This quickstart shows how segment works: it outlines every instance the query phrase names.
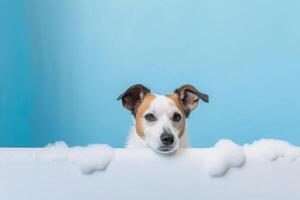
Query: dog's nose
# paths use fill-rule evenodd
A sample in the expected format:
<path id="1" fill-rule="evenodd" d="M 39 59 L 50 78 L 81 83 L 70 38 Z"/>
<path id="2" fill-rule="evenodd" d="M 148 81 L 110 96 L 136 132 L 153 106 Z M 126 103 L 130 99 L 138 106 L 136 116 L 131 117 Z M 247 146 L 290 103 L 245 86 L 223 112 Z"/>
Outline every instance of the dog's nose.
<path id="1" fill-rule="evenodd" d="M 174 143 L 174 138 L 173 134 L 167 133 L 163 133 L 160 137 L 161 141 L 164 145 L 168 146 Z"/>

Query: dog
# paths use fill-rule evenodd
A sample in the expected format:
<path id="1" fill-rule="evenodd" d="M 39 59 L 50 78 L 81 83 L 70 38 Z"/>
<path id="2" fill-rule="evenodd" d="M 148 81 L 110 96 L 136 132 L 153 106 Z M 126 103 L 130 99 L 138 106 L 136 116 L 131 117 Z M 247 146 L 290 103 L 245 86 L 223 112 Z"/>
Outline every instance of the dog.
<path id="1" fill-rule="evenodd" d="M 129 148 L 142 148 L 149 147 L 156 152 L 162 154 L 170 154 L 174 152 L 179 148 L 184 148 L 188 147 L 186 120 L 192 111 L 197 107 L 199 99 L 207 103 L 209 102 L 209 96 L 198 91 L 194 86 L 187 84 L 177 88 L 171 95 L 158 95 L 151 93 L 150 89 L 141 84 L 135 84 L 129 88 L 116 99 L 122 100 L 122 105 L 133 114 L 135 121 L 134 125 L 129 135 L 126 147 Z"/>

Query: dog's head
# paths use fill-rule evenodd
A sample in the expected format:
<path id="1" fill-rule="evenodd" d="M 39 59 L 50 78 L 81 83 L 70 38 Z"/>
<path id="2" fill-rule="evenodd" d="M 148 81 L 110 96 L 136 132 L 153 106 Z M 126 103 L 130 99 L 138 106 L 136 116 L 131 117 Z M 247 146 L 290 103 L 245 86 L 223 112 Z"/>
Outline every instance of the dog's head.
<path id="1" fill-rule="evenodd" d="M 180 138 L 185 134 L 185 122 L 191 111 L 196 108 L 199 100 L 200 99 L 207 103 L 209 99 L 207 95 L 200 92 L 191 85 L 184 85 L 177 89 L 170 95 L 158 95 L 152 94 L 148 88 L 140 84 L 136 84 L 127 89 L 124 93 L 119 96 L 117 100 L 122 100 L 123 106 L 133 114 L 135 118 L 135 126 L 137 134 L 147 143 L 150 148 L 159 153 L 173 153 L 179 146 Z"/>

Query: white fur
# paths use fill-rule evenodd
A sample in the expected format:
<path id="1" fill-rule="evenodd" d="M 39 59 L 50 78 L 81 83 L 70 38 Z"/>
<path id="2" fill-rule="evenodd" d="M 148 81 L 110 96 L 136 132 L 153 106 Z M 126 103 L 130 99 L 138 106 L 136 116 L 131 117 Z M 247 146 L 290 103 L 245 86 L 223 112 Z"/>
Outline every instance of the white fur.
<path id="1" fill-rule="evenodd" d="M 180 139 L 179 136 L 179 131 L 174 125 L 171 119 L 175 111 L 182 114 L 182 120 L 185 120 L 183 114 L 177 106 L 174 101 L 167 97 L 162 95 L 155 95 L 154 100 L 150 103 L 149 108 L 145 111 L 145 115 L 148 113 L 152 113 L 156 116 L 157 120 L 156 122 L 148 122 L 145 120 L 143 120 L 143 128 L 145 136 L 143 140 L 137 133 L 134 125 L 129 135 L 127 143 L 127 148 L 144 148 L 149 147 L 153 149 L 153 150 L 157 150 L 161 144 L 160 136 L 166 128 L 171 131 L 175 138 L 174 143 L 174 151 L 179 147 L 181 148 L 188 147 L 188 144 L 186 134 L 186 127 L 183 135 Z"/>

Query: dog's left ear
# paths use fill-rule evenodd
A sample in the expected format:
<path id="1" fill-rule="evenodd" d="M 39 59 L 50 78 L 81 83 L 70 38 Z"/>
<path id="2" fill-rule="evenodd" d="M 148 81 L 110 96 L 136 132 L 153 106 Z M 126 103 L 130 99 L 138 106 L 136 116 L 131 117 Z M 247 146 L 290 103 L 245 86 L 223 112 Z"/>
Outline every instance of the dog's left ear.
<path id="1" fill-rule="evenodd" d="M 136 112 L 138 107 L 142 102 L 142 101 L 147 94 L 150 93 L 150 89 L 141 84 L 135 84 L 129 88 L 116 99 L 118 100 L 122 99 L 122 103 L 125 108 L 131 111 L 134 116 Z"/>
<path id="2" fill-rule="evenodd" d="M 187 117 L 189 116 L 190 112 L 196 108 L 198 104 L 199 99 L 200 99 L 207 103 L 209 102 L 209 96 L 205 94 L 198 91 L 194 86 L 187 84 L 185 85 L 184 85 L 174 91 L 177 94 L 182 105 Z"/>

